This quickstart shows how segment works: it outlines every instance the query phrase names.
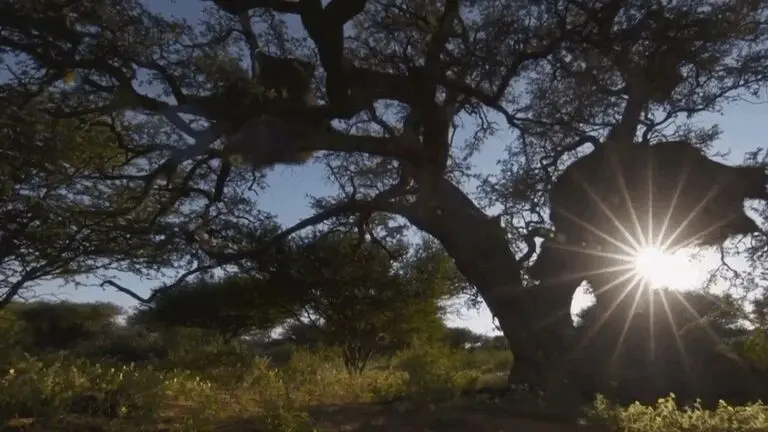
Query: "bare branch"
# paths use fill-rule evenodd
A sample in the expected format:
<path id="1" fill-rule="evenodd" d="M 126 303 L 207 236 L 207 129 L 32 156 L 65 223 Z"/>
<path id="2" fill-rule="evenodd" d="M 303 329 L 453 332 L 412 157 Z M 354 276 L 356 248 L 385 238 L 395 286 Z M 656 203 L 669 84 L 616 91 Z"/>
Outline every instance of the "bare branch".
<path id="1" fill-rule="evenodd" d="M 134 291 L 121 285 L 113 280 L 106 280 L 99 285 L 102 287 L 109 286 L 114 288 L 119 292 L 127 295 L 137 301 L 143 304 L 149 304 L 160 294 L 167 291 L 175 289 L 181 285 L 190 277 L 197 274 L 214 269 L 217 266 L 211 265 L 205 265 L 203 266 L 199 266 L 184 273 L 177 278 L 173 283 L 159 287 L 153 290 L 147 298 L 143 297 Z"/>

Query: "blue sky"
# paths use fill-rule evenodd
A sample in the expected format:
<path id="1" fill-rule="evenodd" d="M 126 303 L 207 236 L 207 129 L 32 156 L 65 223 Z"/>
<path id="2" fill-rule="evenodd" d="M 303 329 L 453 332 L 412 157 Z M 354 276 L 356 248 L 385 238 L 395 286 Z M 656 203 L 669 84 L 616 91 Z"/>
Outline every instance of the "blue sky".
<path id="1" fill-rule="evenodd" d="M 309 194 L 321 196 L 335 192 L 325 179 L 322 166 L 308 165 L 297 168 L 278 168 L 268 175 L 270 187 L 259 198 L 262 208 L 275 213 L 283 224 L 289 225 L 311 214 L 305 197 Z M 731 150 L 730 161 L 736 163 L 740 161 L 744 153 L 759 146 L 765 146 L 768 135 L 768 106 L 740 103 L 726 108 L 722 116 L 718 114 L 702 116 L 698 121 L 703 124 L 719 124 L 725 133 L 718 145 L 720 149 Z M 44 283 L 40 291 L 76 301 L 110 301 L 125 306 L 131 306 L 135 303 L 121 294 L 96 288 L 82 288 L 74 291 L 58 280 Z M 203 1 L 180 1 L 173 3 L 166 0 L 146 0 L 152 9 L 194 21 L 200 18 Z M 481 153 L 474 160 L 477 172 L 497 172 L 496 161 L 504 156 L 504 142 L 497 140 L 488 142 Z M 468 311 L 450 321 L 451 325 L 463 326 L 485 333 L 493 331 L 491 315 L 484 307 L 478 312 Z M 144 281 L 132 276 L 123 276 L 119 279 L 122 284 L 144 294 L 157 285 L 157 281 Z M 574 300 L 574 309 L 580 309 L 589 298 L 581 295 Z"/>

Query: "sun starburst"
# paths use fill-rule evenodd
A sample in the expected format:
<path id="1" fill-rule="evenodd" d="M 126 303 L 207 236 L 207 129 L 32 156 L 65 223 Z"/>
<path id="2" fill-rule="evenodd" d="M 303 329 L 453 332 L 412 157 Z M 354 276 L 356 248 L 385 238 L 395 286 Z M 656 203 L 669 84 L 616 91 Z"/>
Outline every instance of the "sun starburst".
<path id="1" fill-rule="evenodd" d="M 652 288 L 690 289 L 694 288 L 700 280 L 702 273 L 695 262 L 687 255 L 685 250 L 669 253 L 660 248 L 654 247 L 646 247 L 637 251 L 634 258 L 634 272 Z"/>

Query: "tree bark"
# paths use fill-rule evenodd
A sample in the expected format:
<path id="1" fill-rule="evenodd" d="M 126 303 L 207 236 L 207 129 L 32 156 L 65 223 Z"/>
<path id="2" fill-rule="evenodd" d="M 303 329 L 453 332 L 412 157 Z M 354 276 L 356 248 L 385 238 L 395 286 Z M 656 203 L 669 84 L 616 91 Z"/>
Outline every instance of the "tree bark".
<path id="1" fill-rule="evenodd" d="M 496 219 L 488 216 L 479 208 L 458 187 L 447 180 L 443 179 L 431 196 L 418 200 L 409 208 L 413 210 L 401 215 L 417 228 L 435 237 L 454 260 L 459 270 L 478 290 L 492 314 L 496 317 L 514 355 L 512 381 L 539 386 L 543 378 L 542 357 L 548 350 L 545 344 L 552 343 L 554 339 L 541 336 L 547 327 L 544 318 L 552 316 L 551 311 L 560 305 L 548 302 L 549 295 L 556 294 L 560 304 L 567 303 L 567 316 L 570 321 L 570 303 L 575 287 L 568 293 L 561 290 L 544 291 L 524 287 L 521 275 L 521 266 L 510 248 L 506 232 Z"/>

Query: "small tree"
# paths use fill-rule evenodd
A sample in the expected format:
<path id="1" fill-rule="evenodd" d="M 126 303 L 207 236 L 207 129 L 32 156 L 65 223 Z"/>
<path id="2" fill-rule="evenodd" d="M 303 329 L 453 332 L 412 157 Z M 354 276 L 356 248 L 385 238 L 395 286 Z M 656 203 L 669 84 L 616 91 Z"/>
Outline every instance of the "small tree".
<path id="1" fill-rule="evenodd" d="M 399 245 L 400 254 L 388 253 L 382 246 L 367 242 L 360 244 L 357 237 L 341 234 L 306 237 L 295 246 L 293 262 L 293 283 L 304 285 L 308 293 L 302 318 L 320 330 L 322 340 L 327 344 L 341 348 L 344 364 L 350 372 L 362 372 L 373 355 L 391 353 L 410 344 L 413 339 L 439 339 L 443 327 L 441 319 L 443 312 L 441 301 L 456 292 L 457 286 L 453 284 L 455 272 L 448 258 L 432 245 L 423 245 L 410 255 L 402 254 L 403 247 Z"/>
<path id="2" fill-rule="evenodd" d="M 7 308 L 7 312 L 12 315 L 21 323 L 21 343 L 25 349 L 36 351 L 55 350 L 67 350 L 83 343 L 92 341 L 113 330 L 116 323 L 116 319 L 122 311 L 119 306 L 109 303 L 79 303 L 63 301 L 53 302 L 13 303 Z"/>
<path id="3" fill-rule="evenodd" d="M 290 317 L 299 306 L 302 294 L 288 289 L 274 288 L 274 281 L 265 278 L 246 276 L 232 276 L 212 281 L 201 279 L 185 284 L 171 290 L 160 291 L 150 304 L 142 307 L 131 317 L 131 322 L 152 328 L 187 327 L 209 330 L 228 339 L 235 338 L 252 331 L 269 330 Z"/>

